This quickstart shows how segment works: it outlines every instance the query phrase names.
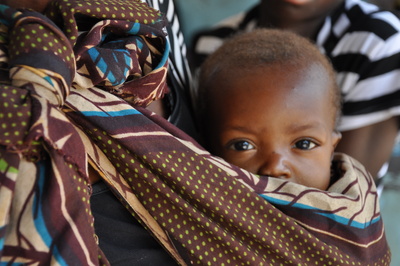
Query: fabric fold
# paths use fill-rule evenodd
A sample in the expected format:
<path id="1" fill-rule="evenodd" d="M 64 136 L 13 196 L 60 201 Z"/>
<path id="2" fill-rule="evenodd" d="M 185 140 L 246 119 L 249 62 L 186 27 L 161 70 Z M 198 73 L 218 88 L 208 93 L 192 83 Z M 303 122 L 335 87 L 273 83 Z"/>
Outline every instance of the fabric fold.
<path id="1" fill-rule="evenodd" d="M 191 138 L 164 119 L 141 107 L 162 96 L 166 91 L 166 82 L 168 46 L 163 29 L 165 21 L 161 14 L 138 1 L 94 1 L 55 0 L 45 13 L 54 23 L 33 12 L 26 13 L 28 24 L 12 22 L 20 16 L 20 12 L 1 5 L 0 11 L 1 53 L 0 61 L 4 70 L 1 77 L 0 178 L 0 257 L 1 263 L 80 265 L 105 265 L 109 263 L 99 245 L 93 227 L 93 217 L 90 210 L 91 187 L 88 175 L 88 164 L 94 168 L 129 212 L 144 225 L 179 263 L 184 263 L 168 238 L 183 246 L 193 264 L 315 264 L 390 265 L 390 252 L 386 240 L 373 178 L 356 161 L 343 155 L 336 157 L 337 167 L 344 175 L 325 192 L 271 178 L 256 176 L 211 155 Z M 30 57 L 37 49 L 24 50 L 22 43 L 9 55 L 18 61 L 33 58 L 41 62 L 10 65 L 8 50 L 11 43 L 18 44 L 18 38 L 29 36 L 25 44 L 30 45 L 50 36 L 61 46 L 41 45 L 41 57 Z M 37 25 L 41 35 L 33 34 L 33 25 Z M 8 34 L 15 28 L 22 34 Z M 57 68 L 63 68 L 69 75 L 58 72 Z M 19 58 L 20 49 L 26 56 Z"/>

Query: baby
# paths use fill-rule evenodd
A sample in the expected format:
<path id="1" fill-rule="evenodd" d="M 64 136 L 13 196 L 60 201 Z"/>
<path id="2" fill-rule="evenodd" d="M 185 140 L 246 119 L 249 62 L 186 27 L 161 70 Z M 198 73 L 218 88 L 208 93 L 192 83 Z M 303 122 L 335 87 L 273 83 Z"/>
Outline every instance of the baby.
<path id="1" fill-rule="evenodd" d="M 258 29 L 251 32 L 237 35 L 227 41 L 205 61 L 201 68 L 198 92 L 198 119 L 204 146 L 212 153 L 223 158 L 227 161 L 255 174 L 279 178 L 322 190 L 326 190 L 334 179 L 331 175 L 331 166 L 334 150 L 342 135 L 335 128 L 340 113 L 341 95 L 335 81 L 335 73 L 328 59 L 308 40 L 288 31 L 268 29 Z"/>

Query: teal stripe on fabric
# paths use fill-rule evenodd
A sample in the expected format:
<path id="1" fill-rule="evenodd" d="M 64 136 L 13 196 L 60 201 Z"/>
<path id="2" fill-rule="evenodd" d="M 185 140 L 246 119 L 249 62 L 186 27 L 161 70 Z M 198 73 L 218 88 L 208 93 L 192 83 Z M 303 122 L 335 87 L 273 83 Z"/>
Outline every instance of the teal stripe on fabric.
<path id="1" fill-rule="evenodd" d="M 97 68 L 105 75 L 111 84 L 116 85 L 118 84 L 115 77 L 111 71 L 109 71 L 109 67 L 105 60 L 101 57 L 101 55 L 97 49 L 98 48 L 94 47 L 90 49 L 87 52 L 91 58 L 94 63 L 95 63 Z"/>
<path id="2" fill-rule="evenodd" d="M 139 115 L 143 114 L 141 113 L 135 109 L 125 109 L 127 110 L 115 111 L 111 112 L 93 111 L 85 111 L 81 112 L 84 116 L 89 117 L 97 116 L 100 117 L 117 117 L 131 115 Z"/>
<path id="3" fill-rule="evenodd" d="M 126 32 L 129 34 L 135 35 L 139 32 L 141 25 L 140 27 L 140 23 L 134 23 L 131 29 Z"/>
<path id="4" fill-rule="evenodd" d="M 38 189 L 35 194 L 34 200 L 33 211 L 32 216 L 36 218 L 34 218 L 34 223 L 38 233 L 41 237 L 44 243 L 51 249 L 54 259 L 61 265 L 67 265 L 66 261 L 62 257 L 58 250 L 57 246 L 54 245 L 54 241 L 47 228 L 46 225 L 45 219 L 43 215 L 42 206 L 42 196 L 45 190 L 47 172 L 45 162 L 37 162 L 38 170 L 38 179 L 37 186 L 38 184 Z"/>
<path id="5" fill-rule="evenodd" d="M 5 239 L 4 238 L 0 238 L 0 250 L 1 252 L 4 248 Z M 0 226 L 0 231 L 5 231 L 5 226 L 1 227 Z"/>
<path id="6" fill-rule="evenodd" d="M 2 13 L 2 16 L 5 16 L 5 11 L 10 8 L 9 7 L 9 6 L 1 4 L 0 5 L 0 13 Z M 7 26 L 8 27 L 9 27 L 11 23 L 10 22 L 8 19 L 9 18 L 2 18 L 0 19 L 0 23 L 1 23 Z M 15 16 L 15 13 L 14 14 Z"/>
<path id="7" fill-rule="evenodd" d="M 136 44 L 140 51 L 141 49 L 142 51 L 144 44 L 143 46 L 143 42 L 138 38 L 134 41 L 136 41 Z"/>
<path id="8" fill-rule="evenodd" d="M 355 221 L 354 220 L 350 222 L 350 220 L 346 218 L 338 216 L 334 214 L 328 213 L 317 213 L 320 214 L 322 216 L 324 216 L 336 221 L 342 224 L 348 225 L 352 227 L 359 228 L 361 229 L 366 228 L 371 225 L 377 222 L 381 219 L 380 216 L 376 218 L 371 221 L 366 223 L 362 223 Z"/>
<path id="9" fill-rule="evenodd" d="M 44 77 L 44 78 L 51 86 L 55 86 L 54 85 L 50 77 L 48 76 Z"/>
<path id="10" fill-rule="evenodd" d="M 168 41 L 166 41 L 165 46 L 165 51 L 161 60 L 157 67 L 154 69 L 158 69 L 162 67 L 163 67 L 169 58 L 169 56 L 170 46 Z"/>
<path id="11" fill-rule="evenodd" d="M 381 218 L 380 216 L 367 223 L 362 223 L 355 221 L 351 221 L 350 223 L 350 219 L 334 214 L 330 213 L 326 213 L 318 212 L 322 210 L 320 209 L 303 204 L 297 203 L 291 205 L 293 206 L 293 207 L 301 209 L 315 210 L 318 215 L 324 216 L 341 224 L 347 225 L 353 227 L 362 229 L 367 227 L 379 221 Z M 266 196 L 266 195 L 259 194 L 259 195 L 272 204 L 283 205 L 285 206 L 290 205 L 291 202 Z"/>

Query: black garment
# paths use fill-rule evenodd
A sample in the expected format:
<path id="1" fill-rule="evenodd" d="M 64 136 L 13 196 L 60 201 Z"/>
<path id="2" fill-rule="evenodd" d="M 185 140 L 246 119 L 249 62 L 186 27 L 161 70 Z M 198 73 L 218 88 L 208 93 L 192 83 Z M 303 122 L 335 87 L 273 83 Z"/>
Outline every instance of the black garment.
<path id="1" fill-rule="evenodd" d="M 186 45 L 184 41 L 184 37 L 181 31 L 179 19 L 178 18 L 173 0 L 142 0 L 152 7 L 161 11 L 166 16 L 169 23 L 166 28 L 168 41 L 170 45 L 170 49 L 168 71 L 167 82 L 171 92 L 164 97 L 164 103 L 170 111 L 169 121 L 174 125 L 198 141 L 198 134 L 194 119 L 194 111 L 192 105 L 192 80 L 191 71 L 188 63 L 186 51 L 187 51 Z"/>
<path id="2" fill-rule="evenodd" d="M 177 265 L 177 263 L 157 241 L 128 211 L 117 199 L 104 182 L 101 181 L 93 185 L 93 193 L 91 197 L 91 205 L 92 213 L 95 219 L 94 223 L 95 231 L 99 239 L 99 245 L 112 265 Z M 169 64 L 167 81 L 170 91 L 164 98 L 164 103 L 169 110 L 170 114 L 169 121 L 174 125 L 193 137 L 197 138 L 197 132 L 194 121 L 193 111 L 191 105 L 191 72 L 188 65 L 186 57 L 186 48 L 180 28 L 178 19 L 175 13 L 173 1 L 147 0 L 141 0 L 154 8 L 158 9 L 166 15 L 169 23 L 166 29 L 168 33 L 168 39 L 171 48 L 169 58 Z M 189 261 L 186 255 L 186 253 L 178 243 L 174 243 L 184 260 Z"/>
<path id="3" fill-rule="evenodd" d="M 99 239 L 99 245 L 105 254 L 111 265 L 178 265 L 167 252 L 127 210 L 118 200 L 113 194 L 104 182 L 100 181 L 92 185 L 93 193 L 91 197 L 91 207 L 92 213 L 95 219 L 94 222 L 95 231 Z"/>

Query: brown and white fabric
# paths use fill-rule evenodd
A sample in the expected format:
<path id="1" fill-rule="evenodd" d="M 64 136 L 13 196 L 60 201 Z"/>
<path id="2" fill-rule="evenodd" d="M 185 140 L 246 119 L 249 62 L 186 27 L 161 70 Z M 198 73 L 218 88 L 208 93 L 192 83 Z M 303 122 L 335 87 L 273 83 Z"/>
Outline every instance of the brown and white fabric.
<path id="1" fill-rule="evenodd" d="M 272 178 L 255 176 L 209 154 L 191 138 L 164 119 L 142 108 L 167 92 L 166 79 L 169 48 L 163 30 L 166 21 L 159 12 L 138 1 L 101 0 L 97 1 L 57 0 L 51 3 L 44 16 L 33 11 L 20 11 L 0 5 L 1 90 L 0 100 L 0 263 L 7 264 L 99 265 L 109 263 L 98 245 L 89 204 L 91 191 L 88 175 L 89 164 L 97 171 L 128 211 L 150 231 L 180 264 L 185 264 L 169 239 L 182 244 L 192 264 L 225 265 L 312 264 L 327 265 L 390 265 L 390 252 L 387 244 L 376 191 L 373 180 L 361 165 L 347 156 L 337 154 L 334 167 L 339 179 L 325 192 Z"/>

